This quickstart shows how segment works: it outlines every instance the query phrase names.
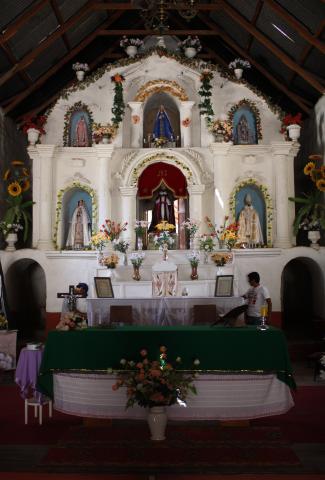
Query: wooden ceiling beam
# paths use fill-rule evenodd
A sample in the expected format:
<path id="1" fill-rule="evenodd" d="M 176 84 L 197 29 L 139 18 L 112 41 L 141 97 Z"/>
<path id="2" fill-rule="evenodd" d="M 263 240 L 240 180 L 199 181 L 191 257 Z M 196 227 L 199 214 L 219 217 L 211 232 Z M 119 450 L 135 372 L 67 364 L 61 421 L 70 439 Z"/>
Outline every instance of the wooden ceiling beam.
<path id="1" fill-rule="evenodd" d="M 251 21 L 251 24 L 255 26 L 259 17 L 260 14 L 263 6 L 263 0 L 258 0 L 254 14 L 254 15 Z M 250 33 L 246 48 L 246 51 L 249 52 L 253 41 L 254 40 L 254 36 L 251 34 Z"/>
<path id="2" fill-rule="evenodd" d="M 300 96 L 290 91 L 281 81 L 277 80 L 273 74 L 266 68 L 261 65 L 252 57 L 241 47 L 225 32 L 213 22 L 207 16 L 203 14 L 199 14 L 199 18 L 208 26 L 215 31 L 216 35 L 220 36 L 225 42 L 241 56 L 246 59 L 258 70 L 274 85 L 287 96 L 296 104 L 306 113 L 309 114 L 310 110 L 306 104 Z"/>
<path id="3" fill-rule="evenodd" d="M 6 42 L 17 33 L 18 30 L 26 23 L 47 4 L 49 0 L 40 0 L 26 12 L 21 14 L 18 19 L 9 25 L 7 29 L 6 28 L 0 37 L 0 44 Z"/>
<path id="4" fill-rule="evenodd" d="M 120 3 L 109 2 L 105 3 L 96 3 L 93 8 L 95 10 L 121 10 L 128 11 L 126 10 L 135 11 L 140 11 L 144 9 L 139 6 L 137 6 L 132 3 Z M 212 3 L 208 3 L 204 4 L 198 3 L 194 6 L 197 11 L 215 11 L 220 9 L 220 2 L 221 1 L 217 0 Z M 176 4 L 171 3 L 166 6 L 165 10 L 176 11 L 183 9 L 188 9 L 188 5 L 186 3 L 182 3 Z"/>
<path id="5" fill-rule="evenodd" d="M 298 21 L 291 15 L 279 4 L 273 0 L 264 0 L 264 2 L 270 6 L 273 10 L 285 20 L 287 24 L 288 24 L 296 30 L 300 36 L 304 38 L 305 40 L 323 53 L 325 53 L 325 46 L 323 42 L 319 40 L 314 36 Z"/>
<path id="6" fill-rule="evenodd" d="M 13 54 L 11 49 L 7 43 L 3 43 L 0 47 L 3 49 L 8 59 L 13 66 L 17 61 L 17 59 Z M 18 73 L 20 77 L 27 85 L 31 85 L 32 83 L 32 81 L 28 74 L 23 70 Z"/>
<path id="7" fill-rule="evenodd" d="M 324 88 L 313 76 L 294 61 L 285 53 L 280 49 L 263 34 L 253 26 L 236 10 L 227 3 L 226 0 L 220 0 L 223 6 L 223 10 L 237 23 L 250 33 L 262 44 L 271 52 L 284 64 L 289 68 L 294 71 L 307 81 L 317 91 L 322 94 L 324 93 Z"/>
<path id="8" fill-rule="evenodd" d="M 43 75 L 33 83 L 30 87 L 19 94 L 13 100 L 8 106 L 4 108 L 5 113 L 9 113 L 11 111 L 23 100 L 47 81 L 51 76 L 55 74 L 67 63 L 72 60 L 75 56 L 92 42 L 97 36 L 99 31 L 103 28 L 108 27 L 123 15 L 123 11 L 119 11 L 112 14 L 109 19 L 104 22 L 88 36 L 79 44 L 74 48 Z"/>
<path id="9" fill-rule="evenodd" d="M 125 35 L 129 36 L 136 35 L 145 36 L 152 35 L 156 36 L 160 34 L 156 30 L 136 29 L 125 29 L 113 30 L 102 30 L 99 35 L 108 36 L 121 36 Z M 186 30 L 182 29 L 169 29 L 165 35 L 169 35 L 186 36 L 190 35 L 195 36 L 213 36 L 215 35 L 213 31 L 206 29 L 191 29 L 193 30 L 187 28 Z"/>
<path id="10" fill-rule="evenodd" d="M 76 14 L 71 17 L 33 50 L 28 54 L 24 57 L 13 67 L 0 77 L 0 86 L 7 82 L 9 80 L 19 71 L 23 69 L 29 65 L 51 44 L 60 37 L 70 28 L 82 18 L 86 15 L 90 13 L 94 4 L 94 0 L 89 0 Z"/>
<path id="11" fill-rule="evenodd" d="M 56 0 L 50 0 L 50 3 L 53 10 L 58 23 L 58 25 L 62 25 L 64 22 L 61 12 L 59 8 Z M 66 47 L 68 52 L 71 50 L 71 45 L 65 32 L 62 36 L 63 41 Z"/>

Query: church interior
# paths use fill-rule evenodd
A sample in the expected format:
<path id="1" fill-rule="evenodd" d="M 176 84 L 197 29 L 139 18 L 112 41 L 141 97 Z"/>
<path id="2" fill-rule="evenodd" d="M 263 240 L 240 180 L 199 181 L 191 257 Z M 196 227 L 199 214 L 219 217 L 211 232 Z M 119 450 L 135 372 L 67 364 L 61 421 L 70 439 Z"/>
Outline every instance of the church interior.
<path id="1" fill-rule="evenodd" d="M 0 458 L 0 478 L 78 480 L 82 478 L 102 479 L 193 480 L 230 478 L 325 479 L 325 426 L 322 411 L 325 398 L 325 195 L 324 6 L 322 1 L 254 0 L 133 0 L 129 2 L 98 0 L 3 0 L 0 22 L 0 379 L 5 407 L 0 415 L 4 433 Z"/>

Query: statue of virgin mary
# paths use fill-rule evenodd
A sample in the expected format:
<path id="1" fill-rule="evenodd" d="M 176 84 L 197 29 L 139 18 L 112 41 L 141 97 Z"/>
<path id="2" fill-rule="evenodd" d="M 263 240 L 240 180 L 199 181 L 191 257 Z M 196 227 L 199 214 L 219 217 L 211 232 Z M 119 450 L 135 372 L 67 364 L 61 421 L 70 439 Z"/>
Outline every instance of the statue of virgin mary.
<path id="1" fill-rule="evenodd" d="M 86 246 L 90 245 L 91 235 L 91 222 L 83 200 L 79 200 L 76 208 L 73 213 L 70 224 L 69 229 L 68 235 L 66 243 L 66 247 L 74 249 L 81 249 Z"/>
<path id="2" fill-rule="evenodd" d="M 166 111 L 165 110 L 163 105 L 161 105 L 158 111 L 155 122 L 154 127 L 153 134 L 154 138 L 165 138 L 169 141 L 173 141 L 175 140 L 175 136 L 168 116 Z"/>

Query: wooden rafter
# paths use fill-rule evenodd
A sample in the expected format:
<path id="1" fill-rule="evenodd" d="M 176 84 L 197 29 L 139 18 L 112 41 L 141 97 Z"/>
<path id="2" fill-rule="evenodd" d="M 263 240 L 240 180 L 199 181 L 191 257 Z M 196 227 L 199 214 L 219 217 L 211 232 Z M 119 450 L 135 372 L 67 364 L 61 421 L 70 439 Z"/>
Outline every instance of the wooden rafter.
<path id="1" fill-rule="evenodd" d="M 281 81 L 277 80 L 273 74 L 266 68 L 261 65 L 252 57 L 241 47 L 225 32 L 213 22 L 204 14 L 199 14 L 199 18 L 208 26 L 215 31 L 215 34 L 219 36 L 231 47 L 240 55 L 245 58 L 258 70 L 274 85 L 281 91 L 284 93 L 306 113 L 309 114 L 310 110 L 302 98 L 298 95 L 290 91 Z"/>
<path id="2" fill-rule="evenodd" d="M 143 9 L 139 6 L 137 6 L 132 3 L 113 3 L 115 2 L 99 3 L 99 2 L 94 5 L 94 10 L 116 10 L 118 9 L 123 10 L 140 11 Z M 220 9 L 220 0 L 216 0 L 212 3 L 207 3 L 205 4 L 201 3 L 197 3 L 196 7 L 197 11 L 214 11 Z M 180 3 L 176 5 L 176 4 L 171 3 L 166 6 L 166 10 L 179 10 L 183 7 L 184 9 L 189 7 L 186 3 L 182 4 Z"/>
<path id="3" fill-rule="evenodd" d="M 56 0 L 50 0 L 50 3 L 55 15 L 59 25 L 61 25 L 65 22 L 64 21 Z M 62 36 L 63 41 L 66 47 L 68 52 L 71 50 L 71 46 L 67 36 L 65 32 Z"/>
<path id="4" fill-rule="evenodd" d="M 250 33 L 262 44 L 269 50 L 284 64 L 289 68 L 294 71 L 307 81 L 311 85 L 319 92 L 323 94 L 324 92 L 324 87 L 308 72 L 299 65 L 293 60 L 285 53 L 272 42 L 263 34 L 252 25 L 236 10 L 232 7 L 224 0 L 221 0 L 224 11 L 237 23 Z"/>
<path id="5" fill-rule="evenodd" d="M 13 66 L 17 61 L 17 59 L 13 54 L 11 49 L 7 43 L 3 43 L 1 46 L 1 47 L 4 51 L 8 59 Z M 32 83 L 32 81 L 25 71 L 21 71 L 20 73 L 19 71 L 19 75 L 24 82 L 25 83 L 27 83 L 27 85 L 31 85 Z"/>
<path id="6" fill-rule="evenodd" d="M 152 35 L 157 36 L 157 30 L 135 29 L 127 29 L 123 29 L 109 30 L 102 30 L 99 35 L 108 36 L 121 36 L 126 35 L 130 36 L 134 35 L 145 36 Z M 187 36 L 189 35 L 194 36 L 212 36 L 215 34 L 211 30 L 205 29 L 187 29 L 186 30 L 182 29 L 168 29 L 168 35 Z"/>
<path id="7" fill-rule="evenodd" d="M 283 7 L 273 0 L 264 0 L 264 2 L 268 4 L 273 10 L 285 20 L 287 24 L 288 24 L 296 30 L 300 36 L 304 38 L 308 43 L 312 45 L 323 53 L 325 53 L 325 47 L 324 43 L 320 41 L 317 37 L 312 35 L 304 26 L 285 10 Z"/>
<path id="8" fill-rule="evenodd" d="M 103 28 L 108 27 L 121 17 L 123 15 L 123 11 L 118 11 L 110 15 L 109 19 L 104 22 L 88 36 L 79 44 L 74 48 L 51 68 L 43 75 L 39 78 L 27 89 L 17 95 L 14 99 L 8 106 L 4 108 L 5 113 L 9 113 L 11 111 L 23 100 L 42 85 L 53 75 L 59 71 L 64 65 L 70 61 L 81 51 L 93 41 L 97 36 L 99 31 Z"/>
<path id="9" fill-rule="evenodd" d="M 263 5 L 263 0 L 258 0 L 254 14 L 254 15 L 251 21 L 251 24 L 255 26 L 256 24 L 262 9 Z M 253 41 L 254 40 L 254 36 L 250 34 L 249 37 L 246 48 L 246 51 L 249 52 Z"/>

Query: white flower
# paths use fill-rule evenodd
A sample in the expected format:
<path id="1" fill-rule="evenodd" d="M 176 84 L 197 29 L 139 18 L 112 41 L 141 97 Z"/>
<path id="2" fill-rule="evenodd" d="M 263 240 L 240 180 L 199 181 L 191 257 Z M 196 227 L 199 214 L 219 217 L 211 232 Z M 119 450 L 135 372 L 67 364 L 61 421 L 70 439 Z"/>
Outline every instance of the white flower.
<path id="1" fill-rule="evenodd" d="M 131 360 L 130 362 L 129 360 L 129 365 L 130 367 L 134 367 L 135 366 L 135 362 Z"/>
<path id="2" fill-rule="evenodd" d="M 87 63 L 81 63 L 77 62 L 72 65 L 72 69 L 75 71 L 89 71 L 89 67 Z"/>
<path id="3" fill-rule="evenodd" d="M 182 361 L 181 357 L 179 356 L 178 356 L 175 361 L 178 363 L 181 363 Z"/>
<path id="4" fill-rule="evenodd" d="M 236 58 L 235 60 L 229 63 L 228 67 L 231 69 L 246 69 L 251 68 L 251 65 L 249 61 L 241 59 L 242 58 Z"/>
<path id="5" fill-rule="evenodd" d="M 126 365 L 127 362 L 126 359 L 122 358 L 120 361 L 121 366 L 122 365 Z"/>
<path id="6" fill-rule="evenodd" d="M 200 360 L 199 359 L 195 359 L 193 363 L 195 366 L 199 366 L 200 364 Z"/>

